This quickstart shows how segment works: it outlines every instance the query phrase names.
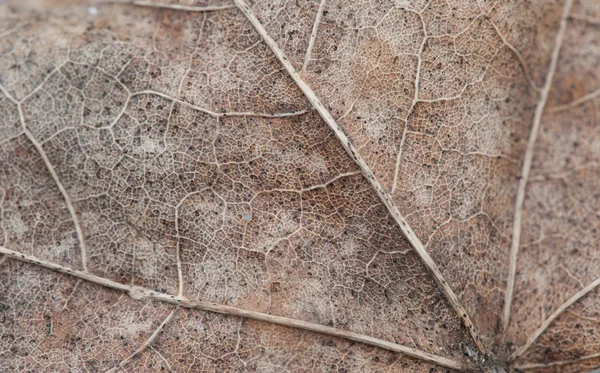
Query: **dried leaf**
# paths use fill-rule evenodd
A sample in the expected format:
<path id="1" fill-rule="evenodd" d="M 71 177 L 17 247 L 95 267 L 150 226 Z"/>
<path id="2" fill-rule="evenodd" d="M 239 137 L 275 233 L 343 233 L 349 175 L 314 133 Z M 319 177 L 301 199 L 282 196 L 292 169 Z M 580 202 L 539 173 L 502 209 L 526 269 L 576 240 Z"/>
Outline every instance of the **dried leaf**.
<path id="1" fill-rule="evenodd" d="M 28 1 L 0 3 L 0 371 L 5 372 L 315 372 L 586 372 L 600 366 L 600 246 L 600 74 L 600 8 L 595 0 L 529 1 L 418 1 L 362 2 L 342 0 L 116 1 L 92 3 L 70 0 Z"/>

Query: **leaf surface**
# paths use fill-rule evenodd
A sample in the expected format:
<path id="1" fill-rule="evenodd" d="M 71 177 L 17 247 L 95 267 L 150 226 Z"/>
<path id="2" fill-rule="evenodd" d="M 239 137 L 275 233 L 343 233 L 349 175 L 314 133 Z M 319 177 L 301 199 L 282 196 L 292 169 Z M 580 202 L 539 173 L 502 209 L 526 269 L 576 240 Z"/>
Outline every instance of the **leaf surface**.
<path id="1" fill-rule="evenodd" d="M 593 1 L 486 2 L 452 1 L 395 2 L 238 0 L 230 2 L 29 2 L 0 4 L 0 355 L 0 371 L 66 372 L 213 371 L 466 372 L 470 371 L 585 372 L 598 366 L 598 264 L 600 131 L 598 126 L 600 11 Z"/>

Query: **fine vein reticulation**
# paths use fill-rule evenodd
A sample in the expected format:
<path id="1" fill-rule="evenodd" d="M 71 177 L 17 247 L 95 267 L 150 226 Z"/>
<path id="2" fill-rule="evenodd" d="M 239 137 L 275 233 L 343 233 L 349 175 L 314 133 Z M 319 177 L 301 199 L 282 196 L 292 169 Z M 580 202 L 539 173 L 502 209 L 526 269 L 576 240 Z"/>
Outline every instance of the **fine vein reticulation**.
<path id="1" fill-rule="evenodd" d="M 469 367 L 455 361 L 411 348 L 357 333 L 299 320 L 251 311 L 235 307 L 208 302 L 191 300 L 182 296 L 167 294 L 136 286 L 123 284 L 82 271 L 75 270 L 31 256 L 20 253 L 0 246 L 0 253 L 17 260 L 33 264 L 55 271 L 69 275 L 109 288 L 122 291 L 137 300 L 148 300 L 162 302 L 185 308 L 194 308 L 217 313 L 242 317 L 305 330 L 347 339 L 363 343 L 403 354 L 454 369 L 469 369 Z M 148 340 L 126 360 L 129 361 L 145 349 L 173 316 L 174 310 L 169 315 L 154 332 Z"/>
<path id="2" fill-rule="evenodd" d="M 333 131 L 344 148 L 357 164 L 366 178 L 399 226 L 406 237 L 433 275 L 440 288 L 463 322 L 481 352 L 485 354 L 485 349 L 465 309 L 459 302 L 458 298 L 421 242 L 400 212 L 389 194 L 385 192 L 382 186 L 359 153 L 339 126 L 331 114 L 324 106 L 315 93 L 303 80 L 273 39 L 268 34 L 249 6 L 242 0 L 234 0 L 239 8 L 255 27 L 257 31 L 285 68 L 288 73 L 300 88 L 310 102 Z"/>
<path id="3" fill-rule="evenodd" d="M 190 308 L 256 320 L 358 342 L 406 355 L 423 361 L 464 372 L 472 369 L 482 369 L 481 366 L 476 367 L 459 360 L 436 355 L 425 348 L 422 351 L 416 342 L 417 348 L 408 347 L 403 343 L 395 343 L 383 338 L 375 338 L 369 332 L 357 332 L 338 327 L 333 316 L 331 323 L 309 322 L 293 317 L 272 316 L 269 310 L 264 312 L 251 309 L 253 302 L 264 304 L 264 298 L 261 301 L 250 297 L 243 299 L 251 305 L 249 309 L 227 305 L 227 289 L 222 301 L 213 302 L 202 297 L 196 298 L 184 294 L 185 275 L 183 273 L 194 259 L 185 258 L 184 241 L 200 245 L 204 239 L 215 240 L 216 232 L 203 232 L 197 237 L 181 226 L 187 213 L 187 219 L 197 219 L 203 209 L 219 217 L 217 225 L 227 221 L 228 210 L 218 204 L 225 201 L 210 185 L 190 192 L 182 198 L 168 201 L 164 205 L 174 209 L 174 233 L 176 258 L 173 261 L 177 269 L 177 283 L 168 291 L 157 288 L 152 291 L 153 286 L 136 286 L 132 275 L 130 286 L 109 276 L 100 276 L 92 268 L 93 249 L 84 237 L 85 219 L 77 207 L 87 198 L 71 194 L 67 182 L 63 182 L 58 164 L 54 166 L 48 154 L 52 154 L 45 149 L 55 138 L 55 134 L 44 140 L 37 139 L 26 120 L 26 101 L 40 93 L 44 85 L 47 84 L 69 64 L 101 73 L 117 82 L 115 86 L 124 93 L 121 106 L 110 122 L 94 128 L 83 123 L 82 126 L 92 131 L 113 130 L 123 121 L 142 123 L 131 114 L 160 107 L 162 111 L 165 102 L 169 108 L 165 133 L 160 132 L 164 139 L 167 139 L 171 119 L 176 117 L 179 111 L 191 109 L 199 119 L 204 115 L 212 121 L 210 125 L 219 128 L 225 121 L 233 119 L 239 128 L 251 127 L 254 121 L 300 120 L 316 112 L 333 133 L 332 138 L 338 142 L 354 161 L 358 167 L 342 170 L 329 178 L 295 188 L 271 187 L 256 194 L 249 200 L 253 202 L 261 199 L 261 196 L 290 193 L 293 202 L 301 195 L 299 211 L 310 208 L 302 197 L 319 189 L 336 188 L 337 183 L 362 174 L 368 183 L 364 189 L 373 190 L 391 217 L 397 228 L 399 228 L 426 268 L 431 272 L 440 291 L 462 321 L 480 353 L 472 354 L 468 347 L 463 350 L 481 365 L 488 352 L 466 309 L 472 310 L 468 300 L 462 301 L 464 293 L 471 289 L 458 289 L 446 271 L 446 264 L 433 258 L 438 258 L 431 253 L 431 241 L 442 234 L 444 227 L 453 220 L 463 224 L 469 219 L 462 220 L 450 217 L 439 220 L 444 222 L 419 238 L 415 232 L 422 232 L 417 222 L 414 225 L 411 215 L 416 211 L 411 211 L 406 215 L 396 193 L 400 187 L 401 173 L 406 161 L 403 148 L 416 145 L 409 143 L 419 136 L 424 122 L 425 126 L 455 119 L 437 118 L 420 105 L 451 105 L 465 98 L 473 87 L 469 82 L 451 94 L 435 96 L 426 90 L 431 89 L 426 80 L 438 73 L 434 71 L 441 70 L 441 74 L 450 74 L 444 70 L 445 59 L 435 55 L 435 48 L 453 48 L 459 37 L 464 37 L 465 40 L 475 37 L 467 34 L 467 30 L 483 25 L 490 25 L 499 45 L 490 46 L 491 54 L 479 79 L 474 81 L 483 86 L 484 75 L 503 74 L 498 71 L 498 65 L 492 65 L 496 59 L 500 60 L 503 52 L 510 50 L 522 68 L 528 86 L 538 97 L 532 107 L 531 129 L 524 147 L 522 168 L 516 177 L 519 180 L 515 190 L 514 211 L 512 210 L 512 229 L 509 236 L 482 208 L 475 216 L 484 216 L 499 234 L 497 235 L 510 242 L 506 283 L 503 306 L 498 307 L 500 315 L 498 328 L 502 330 L 502 344 L 505 344 L 510 327 L 515 327 L 511 315 L 518 302 L 515 300 L 520 294 L 518 288 L 519 267 L 522 253 L 527 247 L 542 244 L 547 237 L 543 231 L 535 241 L 527 236 L 527 222 L 532 219 L 526 215 L 527 199 L 532 184 L 554 177 L 556 179 L 564 179 L 568 175 L 595 169 L 597 165 L 594 161 L 570 168 L 568 172 L 547 173 L 535 171 L 536 153 L 545 140 L 543 119 L 547 114 L 565 114 L 595 102 L 600 96 L 600 90 L 592 90 L 578 95 L 572 100 L 552 99 L 552 92 L 558 84 L 565 84 L 559 80 L 561 51 L 568 45 L 567 38 L 569 21 L 580 21 L 592 26 L 598 23 L 596 18 L 573 13 L 574 0 L 566 0 L 562 6 L 547 69 L 542 75 L 543 80 L 526 64 L 526 51 L 520 51 L 513 39 L 500 31 L 505 25 L 500 25 L 493 13 L 499 13 L 500 5 L 488 8 L 478 3 L 479 11 L 476 16 L 465 16 L 463 20 L 467 26 L 454 34 L 454 31 L 433 31 L 436 36 L 431 36 L 422 11 L 435 2 L 430 1 L 419 10 L 407 10 L 401 21 L 409 24 L 410 17 L 415 16 L 423 32 L 414 51 L 405 55 L 415 59 L 416 75 L 408 78 L 414 79 L 404 92 L 408 98 L 407 114 L 399 115 L 396 119 L 405 124 L 397 139 L 400 149 L 393 155 L 392 182 L 379 180 L 380 171 L 372 164 L 364 143 L 357 145 L 351 140 L 356 138 L 348 134 L 348 129 L 341 121 L 352 116 L 355 105 L 361 105 L 358 99 L 353 97 L 341 116 L 328 102 L 328 98 L 321 94 L 323 87 L 319 87 L 309 77 L 314 73 L 313 64 L 327 64 L 320 53 L 320 33 L 331 35 L 338 31 L 327 22 L 328 7 L 337 5 L 332 0 L 322 0 L 313 4 L 316 9 L 300 58 L 296 60 L 289 53 L 290 47 L 277 41 L 277 37 L 272 34 L 273 26 L 261 19 L 255 8 L 264 5 L 256 5 L 253 1 L 252 6 L 244 0 L 233 0 L 234 3 L 224 5 L 190 6 L 181 4 L 163 4 L 150 1 L 133 1 L 110 0 L 97 3 L 100 4 L 129 4 L 139 7 L 164 9 L 167 11 L 205 13 L 235 12 L 238 9 L 250 23 L 261 39 L 240 49 L 246 52 L 264 43 L 272 54 L 273 61 L 277 61 L 282 67 L 284 75 L 287 74 L 309 103 L 304 105 L 289 105 L 283 110 L 220 110 L 217 104 L 213 107 L 203 102 L 198 104 L 194 97 L 187 96 L 184 84 L 193 85 L 192 78 L 189 83 L 182 79 L 178 82 L 178 89 L 172 91 L 152 88 L 131 88 L 116 78 L 118 74 L 109 72 L 106 68 L 82 62 L 64 60 L 50 71 L 25 95 L 14 95 L 3 85 L 0 85 L 0 92 L 14 105 L 18 114 L 18 123 L 21 125 L 17 134 L 8 137 L 0 145 L 23 136 L 35 149 L 45 168 L 59 191 L 74 227 L 82 267 L 81 270 L 39 256 L 26 254 L 0 245 L 0 264 L 3 264 L 7 258 L 59 272 L 83 281 L 99 285 L 127 294 L 131 298 L 148 303 L 163 304 L 169 309 L 158 320 L 162 320 L 158 326 L 149 327 L 149 336 L 139 346 L 125 357 L 108 372 L 115 373 L 145 353 L 153 351 L 153 345 L 161 334 L 181 313 Z M 577 304 L 582 304 L 600 286 L 600 278 L 591 277 L 584 282 L 572 274 L 569 268 L 560 268 L 577 284 L 575 287 L 580 291 L 573 292 L 546 308 L 545 305 L 540 306 L 542 314 L 540 327 L 528 329 L 518 346 L 501 352 L 502 363 L 514 363 L 514 368 L 524 370 L 551 369 L 593 360 L 600 356 L 592 353 L 572 353 L 553 361 L 553 352 L 546 349 L 544 363 L 518 363 L 521 358 L 546 347 L 542 336 L 547 336 L 551 325 L 555 325 Z M 476 150 L 456 150 L 432 133 L 440 129 L 432 129 L 434 126 L 423 131 L 423 137 L 430 137 L 444 152 L 455 152 L 463 155 L 504 158 L 513 164 L 518 164 L 517 160 L 503 154 L 500 150 L 498 155 Z M 383 246 L 366 262 L 365 274 L 377 267 L 378 255 L 408 255 L 412 250 L 389 250 Z M 284 225 L 295 218 L 287 216 L 273 224 L 277 230 L 288 231 L 275 241 L 277 244 L 288 240 L 302 229 L 299 227 L 290 228 Z M 211 161 L 199 161 L 220 170 L 237 167 L 244 162 L 234 157 L 226 162 L 220 162 L 214 150 Z M 237 213 L 245 223 L 253 220 L 255 211 L 246 209 L 246 202 L 236 202 Z M 4 243 L 8 242 L 4 227 L 4 201 L 9 193 L 0 187 L 0 230 L 5 231 Z M 496 95 L 495 102 L 498 107 L 500 102 L 509 102 L 512 98 L 484 87 L 486 98 Z M 161 22 L 177 31 L 173 37 L 179 37 L 178 32 L 186 28 L 176 20 L 166 17 Z M 272 248 L 263 253 L 255 248 L 245 248 L 245 237 L 243 238 L 242 246 L 251 255 L 275 256 Z M 0 33 L 0 39 L 15 34 L 24 24 L 17 23 L 8 30 Z M 379 58 L 383 59 L 388 45 L 370 46 L 369 53 L 380 50 Z M 455 62 L 460 64 L 462 70 L 463 59 L 469 55 L 456 48 Z M 450 246 L 457 244 L 451 240 L 463 239 L 462 233 L 450 232 L 451 239 L 443 243 Z M 243 139 L 236 139 L 243 151 L 253 152 L 258 147 L 246 147 Z M 144 139 L 144 144 L 149 149 L 160 149 L 160 144 Z M 193 57 L 189 57 L 185 77 L 192 72 Z M 276 293 L 280 283 L 269 277 L 269 282 Z M 151 42 L 156 43 L 160 33 L 158 26 Z M 222 140 L 220 137 L 207 141 L 216 146 Z M 362 28 L 349 26 L 344 30 L 357 32 Z M 471 110 L 481 110 L 474 105 L 466 110 L 471 115 Z M 424 200 L 434 197 L 414 193 Z M 322 161 L 316 155 L 311 161 L 317 164 Z M 201 34 L 206 24 L 206 17 L 202 19 Z M 133 262 L 136 262 L 138 253 L 133 249 Z M 152 241 L 134 228 L 141 238 Z M 385 14 L 377 24 L 376 29 L 387 17 Z M 237 183 L 234 188 L 243 189 L 242 183 Z M 273 128 L 265 137 L 273 137 Z M 228 69 L 233 62 L 233 58 L 226 64 Z M 49 334 L 52 333 L 52 321 L 50 321 Z M 443 47 L 435 43 L 449 43 Z M 155 160 L 160 161 L 161 150 Z M 136 61 L 138 67 L 145 62 Z M 446 197 L 452 202 L 455 196 Z M 484 200 L 489 190 L 483 192 Z M 190 55 L 198 52 L 198 46 Z M 102 194 L 91 194 L 95 198 Z M 464 124 L 464 117 L 458 123 Z M 168 366 L 168 360 L 161 356 Z M 280 89 L 275 84 L 272 89 Z M 418 160 L 419 162 L 428 162 L 429 160 Z M 195 207 L 198 211 L 194 211 L 190 206 Z M 272 293 L 269 302 L 273 302 Z M 186 151 L 179 151 L 178 156 Z M 262 55 L 263 60 L 269 57 Z M 193 122 L 193 126 L 197 126 L 197 122 Z M 75 287 L 68 299 L 73 295 Z M 435 163 L 434 155 L 431 159 Z M 474 355 L 481 356 L 474 359 Z"/>
<path id="4" fill-rule="evenodd" d="M 298 320 L 273 316 L 214 304 L 195 303 L 182 297 L 182 282 L 180 258 L 178 253 L 177 263 L 179 272 L 179 286 L 178 295 L 167 298 L 159 293 L 153 291 L 128 287 L 119 283 L 89 273 L 87 269 L 87 258 L 81 228 L 70 197 L 55 172 L 42 147 L 25 126 L 25 122 L 20 104 L 33 95 L 65 64 L 63 63 L 44 78 L 40 85 L 27 95 L 20 101 L 14 100 L 3 87 L 2 91 L 18 105 L 22 128 L 28 139 L 35 145 L 59 188 L 71 213 L 80 241 L 83 271 L 74 270 L 33 257 L 25 256 L 19 253 L 3 248 L 0 252 L 10 257 L 76 276 L 76 277 L 111 288 L 125 291 L 137 298 L 151 300 L 160 300 L 170 302 L 179 306 L 216 311 L 227 314 L 247 317 L 255 319 L 317 332 L 361 342 L 400 353 L 437 364 L 456 369 L 462 369 L 466 367 L 461 363 L 397 344 L 360 334 Z M 127 88 L 123 87 L 127 94 L 126 100 L 122 110 L 107 128 L 111 128 L 115 123 L 121 119 L 130 101 L 134 97 L 145 95 L 152 95 L 165 98 L 173 102 L 207 114 L 215 118 L 230 117 L 249 117 L 282 118 L 306 114 L 311 110 L 305 110 L 279 114 L 271 114 L 251 112 L 215 112 L 191 104 L 160 92 L 148 90 L 130 92 Z M 147 348 L 166 324 L 170 321 L 174 313 L 172 311 L 146 341 L 133 353 L 119 364 L 121 368 Z M 179 10 L 210 11 L 228 9 L 228 6 L 215 8 L 189 9 L 176 6 L 169 6 L 165 8 Z M 152 6 L 157 5 L 141 2 L 137 2 L 133 5 Z M 143 293 L 153 294 L 153 298 L 139 295 Z M 322 186 L 318 185 L 305 190 L 309 191 Z M 338 176 L 353 175 L 357 173 L 349 173 Z M 175 303 L 167 299 L 178 299 Z"/>

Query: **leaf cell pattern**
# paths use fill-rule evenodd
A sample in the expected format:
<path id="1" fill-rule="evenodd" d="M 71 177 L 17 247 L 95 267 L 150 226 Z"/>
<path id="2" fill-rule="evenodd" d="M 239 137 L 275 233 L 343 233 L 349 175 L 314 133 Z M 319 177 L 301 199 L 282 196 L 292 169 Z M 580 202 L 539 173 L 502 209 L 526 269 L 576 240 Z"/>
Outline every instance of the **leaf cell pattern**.
<path id="1" fill-rule="evenodd" d="M 15 372 L 188 372 L 280 371 L 289 372 L 586 372 L 598 366 L 599 204 L 598 161 L 600 154 L 599 106 L 600 10 L 595 1 L 379 1 L 315 0 L 281 1 L 115 1 L 87 3 L 70 1 L 0 3 L 0 371 Z"/>

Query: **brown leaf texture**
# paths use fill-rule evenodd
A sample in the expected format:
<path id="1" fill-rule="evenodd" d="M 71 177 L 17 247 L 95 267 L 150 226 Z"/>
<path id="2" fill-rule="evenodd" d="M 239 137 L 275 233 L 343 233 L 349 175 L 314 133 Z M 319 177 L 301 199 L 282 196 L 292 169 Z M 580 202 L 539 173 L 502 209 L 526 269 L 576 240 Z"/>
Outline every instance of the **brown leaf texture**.
<path id="1" fill-rule="evenodd" d="M 146 0 L 91 2 L 70 0 L 0 2 L 0 372 L 528 372 L 589 372 L 600 365 L 600 8 L 596 0 L 425 1 L 291 0 Z"/>

